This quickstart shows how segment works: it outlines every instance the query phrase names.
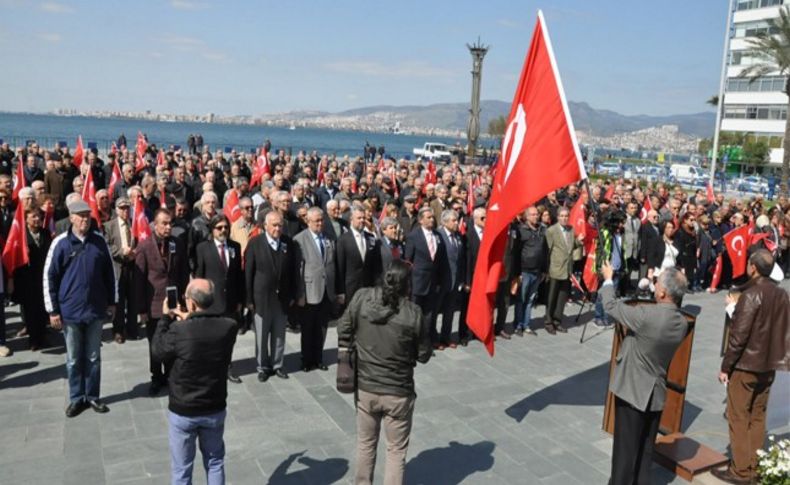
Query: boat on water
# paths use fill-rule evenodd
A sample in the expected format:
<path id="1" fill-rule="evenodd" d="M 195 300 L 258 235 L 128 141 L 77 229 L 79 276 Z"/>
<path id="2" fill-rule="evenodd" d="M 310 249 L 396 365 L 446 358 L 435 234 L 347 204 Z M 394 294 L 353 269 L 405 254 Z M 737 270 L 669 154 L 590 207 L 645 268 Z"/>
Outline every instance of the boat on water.
<path id="1" fill-rule="evenodd" d="M 293 123 L 291 123 L 288 128 L 290 130 L 295 130 L 296 128 L 295 124 Z"/>

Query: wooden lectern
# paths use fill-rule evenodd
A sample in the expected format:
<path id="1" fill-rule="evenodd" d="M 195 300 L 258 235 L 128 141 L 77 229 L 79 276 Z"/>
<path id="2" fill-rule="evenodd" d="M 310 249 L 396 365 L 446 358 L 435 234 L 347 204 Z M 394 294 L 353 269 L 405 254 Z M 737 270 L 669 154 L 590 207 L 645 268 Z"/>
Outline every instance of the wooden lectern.
<path id="1" fill-rule="evenodd" d="M 694 476 L 727 463 L 728 459 L 720 453 L 683 435 L 681 431 L 683 412 L 696 319 L 700 307 L 689 306 L 681 309 L 688 322 L 688 331 L 671 360 L 667 373 L 667 395 L 659 426 L 659 433 L 654 450 L 654 460 L 658 463 L 690 482 Z M 615 397 L 607 388 L 603 424 L 603 429 L 613 435 L 615 420 Z M 624 335 L 619 331 L 622 327 L 619 323 L 614 333 L 609 372 L 609 381 L 613 377 L 616 361 Z M 635 300 L 626 302 L 631 305 L 656 304 L 651 300 Z"/>

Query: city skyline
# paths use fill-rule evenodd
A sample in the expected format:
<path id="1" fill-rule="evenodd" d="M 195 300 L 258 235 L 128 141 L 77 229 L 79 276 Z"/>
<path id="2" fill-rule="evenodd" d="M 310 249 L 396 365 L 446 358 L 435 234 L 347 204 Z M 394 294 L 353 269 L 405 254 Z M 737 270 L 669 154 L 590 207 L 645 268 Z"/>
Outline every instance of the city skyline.
<path id="1" fill-rule="evenodd" d="M 704 102 L 717 92 L 726 4 L 683 3 L 679 1 L 637 4 L 619 1 L 595 3 L 572 0 L 542 5 L 531 0 L 515 6 L 499 0 L 484 6 L 470 2 L 401 2 L 396 5 L 377 5 L 375 9 L 359 1 L 336 4 L 235 2 L 232 9 L 215 2 L 186 0 L 146 1 L 119 7 L 96 1 L 48 2 L 0 0 L 0 10 L 6 20 L 0 28 L 0 51 L 10 68 L 0 82 L 0 111 L 51 112 L 62 108 L 83 111 L 150 111 L 187 114 L 249 115 L 310 110 L 336 112 L 372 105 L 423 105 L 469 101 L 471 60 L 465 44 L 479 39 L 492 46 L 483 66 L 482 98 L 510 101 L 527 50 L 539 7 L 543 7 L 568 99 L 625 114 L 667 115 L 711 110 Z"/>

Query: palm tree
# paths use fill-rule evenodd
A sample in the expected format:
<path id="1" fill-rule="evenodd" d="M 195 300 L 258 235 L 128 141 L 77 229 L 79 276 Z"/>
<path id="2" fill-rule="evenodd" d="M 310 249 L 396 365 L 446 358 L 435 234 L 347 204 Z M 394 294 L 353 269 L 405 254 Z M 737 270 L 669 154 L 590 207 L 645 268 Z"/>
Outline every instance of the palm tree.
<path id="1" fill-rule="evenodd" d="M 764 62 L 753 64 L 747 67 L 741 72 L 740 77 L 749 77 L 750 83 L 768 74 L 777 72 L 783 76 L 790 76 L 790 6 L 781 9 L 779 18 L 769 20 L 769 28 L 747 41 L 755 57 L 763 58 Z M 788 178 L 790 174 L 790 116 L 788 116 L 785 124 L 784 149 L 781 177 L 780 193 L 787 195 L 788 185 Z M 790 112 L 790 77 L 787 77 L 783 91 L 788 97 L 788 112 Z"/>

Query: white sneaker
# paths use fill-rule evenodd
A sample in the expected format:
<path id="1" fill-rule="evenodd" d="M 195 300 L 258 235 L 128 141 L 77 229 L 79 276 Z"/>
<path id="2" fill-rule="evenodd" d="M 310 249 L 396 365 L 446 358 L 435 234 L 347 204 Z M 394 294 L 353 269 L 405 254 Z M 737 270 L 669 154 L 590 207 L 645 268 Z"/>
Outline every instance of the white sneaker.
<path id="1" fill-rule="evenodd" d="M 8 347 L 4 345 L 0 346 L 0 357 L 7 357 L 12 355 L 13 351 Z"/>

